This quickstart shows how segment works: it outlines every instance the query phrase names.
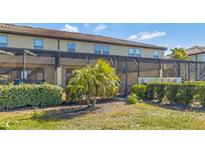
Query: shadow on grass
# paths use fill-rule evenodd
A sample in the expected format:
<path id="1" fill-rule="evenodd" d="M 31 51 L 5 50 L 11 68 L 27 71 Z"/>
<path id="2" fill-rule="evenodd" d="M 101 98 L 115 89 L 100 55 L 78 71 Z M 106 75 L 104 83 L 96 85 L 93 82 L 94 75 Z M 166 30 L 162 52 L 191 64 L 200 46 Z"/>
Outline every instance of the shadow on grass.
<path id="1" fill-rule="evenodd" d="M 145 103 L 151 105 L 159 107 L 166 109 L 177 111 L 183 111 L 196 112 L 200 112 L 204 113 L 205 111 L 205 107 L 201 106 L 192 106 L 181 103 L 160 103 L 159 101 L 155 100 L 156 101 L 150 100 L 146 100 Z"/>
<path id="2" fill-rule="evenodd" d="M 32 118 L 32 120 L 44 121 L 48 121 L 53 120 L 51 121 L 60 120 L 71 119 L 75 117 L 79 117 L 84 115 L 87 114 L 91 113 L 93 114 L 101 112 L 98 110 L 102 108 L 101 104 L 108 104 L 112 102 L 112 103 L 120 101 L 117 99 L 103 99 L 105 100 L 100 100 L 98 101 L 96 106 L 87 107 L 86 103 L 68 103 L 70 104 L 62 108 L 46 111 L 42 112 L 44 113 L 38 114 L 38 113 L 33 115 Z"/>
<path id="3" fill-rule="evenodd" d="M 60 120 L 73 119 L 71 118 L 82 116 L 89 113 L 96 113 L 94 112 L 100 108 L 101 107 L 93 106 L 95 107 L 80 106 L 76 106 L 78 107 L 69 108 L 65 108 L 64 110 L 64 108 L 56 110 L 47 111 L 42 114 L 38 114 L 38 113 L 33 115 L 32 118 L 33 120 L 42 121 L 53 121 Z"/>

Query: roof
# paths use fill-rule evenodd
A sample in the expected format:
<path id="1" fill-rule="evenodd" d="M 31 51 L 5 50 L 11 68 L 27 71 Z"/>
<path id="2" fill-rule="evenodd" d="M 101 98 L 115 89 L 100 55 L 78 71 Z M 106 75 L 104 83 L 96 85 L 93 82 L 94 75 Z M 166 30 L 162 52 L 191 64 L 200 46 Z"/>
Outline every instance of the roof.
<path id="1" fill-rule="evenodd" d="M 189 56 L 198 54 L 205 53 L 205 46 L 194 46 L 186 49 L 187 53 Z"/>
<path id="2" fill-rule="evenodd" d="M 12 24 L 0 24 L 0 32 L 3 33 L 15 34 L 31 36 L 42 37 L 59 39 L 72 40 L 89 42 L 102 43 L 118 45 L 124 45 L 128 46 L 137 47 L 151 48 L 156 49 L 165 50 L 168 48 L 159 46 L 148 44 L 137 42 L 125 40 L 109 37 L 104 36 L 87 34 L 70 32 L 56 30 L 41 28 L 36 28 L 25 26 L 20 26 Z"/>

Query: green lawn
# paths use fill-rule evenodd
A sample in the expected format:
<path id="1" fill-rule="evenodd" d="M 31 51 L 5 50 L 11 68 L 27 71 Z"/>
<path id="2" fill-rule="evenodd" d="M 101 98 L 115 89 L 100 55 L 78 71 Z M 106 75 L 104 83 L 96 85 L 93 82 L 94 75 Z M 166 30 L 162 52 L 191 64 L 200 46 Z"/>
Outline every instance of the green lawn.
<path id="1" fill-rule="evenodd" d="M 84 130 L 92 129 L 123 129 L 121 130 L 130 129 L 191 129 L 205 129 L 205 113 L 201 112 L 181 111 L 177 111 L 169 109 L 166 109 L 148 104 L 143 103 L 134 105 L 127 105 L 121 101 L 108 103 L 99 104 L 92 108 L 84 109 L 85 106 L 68 106 L 53 107 L 42 109 L 30 109 L 18 111 L 0 112 L 0 127 L 8 129 L 73 129 L 86 129 Z"/>

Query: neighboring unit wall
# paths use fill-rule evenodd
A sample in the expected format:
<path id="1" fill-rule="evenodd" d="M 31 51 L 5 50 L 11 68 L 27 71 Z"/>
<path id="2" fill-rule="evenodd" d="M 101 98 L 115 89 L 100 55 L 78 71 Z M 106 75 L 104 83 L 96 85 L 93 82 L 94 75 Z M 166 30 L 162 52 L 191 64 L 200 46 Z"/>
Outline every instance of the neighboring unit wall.
<path id="1" fill-rule="evenodd" d="M 35 38 L 38 38 L 43 39 L 43 49 L 46 50 L 58 50 L 58 39 L 45 38 L 28 36 L 18 35 L 10 34 L 6 34 L 0 33 L 0 35 L 7 35 L 8 37 L 8 47 L 21 48 L 25 48 L 32 49 L 34 48 L 34 44 L 33 43 Z M 59 50 L 62 51 L 67 51 L 67 43 L 70 42 L 75 42 L 76 44 L 76 52 L 79 52 L 84 53 L 82 52 L 89 53 L 95 53 L 95 45 L 99 43 L 97 43 L 87 42 L 63 40 L 59 40 Z M 137 47 L 133 47 L 117 45 L 105 44 L 100 44 L 103 45 L 108 45 L 109 47 L 109 54 L 111 55 L 115 55 L 128 56 L 128 49 L 131 48 L 139 48 Z M 141 57 L 148 57 L 153 58 L 153 53 L 155 49 L 146 48 L 142 48 L 138 47 L 141 49 Z M 162 50 L 158 50 L 159 52 L 160 58 L 163 58 L 164 56 L 164 51 Z"/>
<path id="2" fill-rule="evenodd" d="M 197 60 L 200 61 L 205 61 L 205 54 L 198 54 L 197 56 Z"/>
<path id="3" fill-rule="evenodd" d="M 190 58 L 190 60 L 194 60 L 194 61 L 198 60 L 196 61 L 205 61 L 205 54 L 198 54 L 189 56 Z"/>

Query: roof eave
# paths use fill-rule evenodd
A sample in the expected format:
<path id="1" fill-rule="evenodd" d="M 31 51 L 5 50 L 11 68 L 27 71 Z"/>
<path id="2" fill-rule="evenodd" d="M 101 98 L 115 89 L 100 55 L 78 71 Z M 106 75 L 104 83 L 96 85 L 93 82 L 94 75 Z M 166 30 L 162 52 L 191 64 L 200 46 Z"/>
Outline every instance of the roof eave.
<path id="1" fill-rule="evenodd" d="M 0 30 L 1 33 L 13 34 L 20 35 L 30 36 L 39 37 L 53 38 L 58 39 L 71 40 L 80 41 L 87 42 L 102 43 L 108 44 L 119 45 L 125 46 L 138 47 L 153 49 L 166 50 L 168 49 L 166 47 L 156 46 L 151 46 L 141 45 L 137 45 L 125 43 L 117 43 L 106 41 L 99 41 L 88 39 L 72 38 L 66 37 L 54 36 L 42 34 L 35 34 L 23 32 L 17 32 L 6 30 Z"/>

